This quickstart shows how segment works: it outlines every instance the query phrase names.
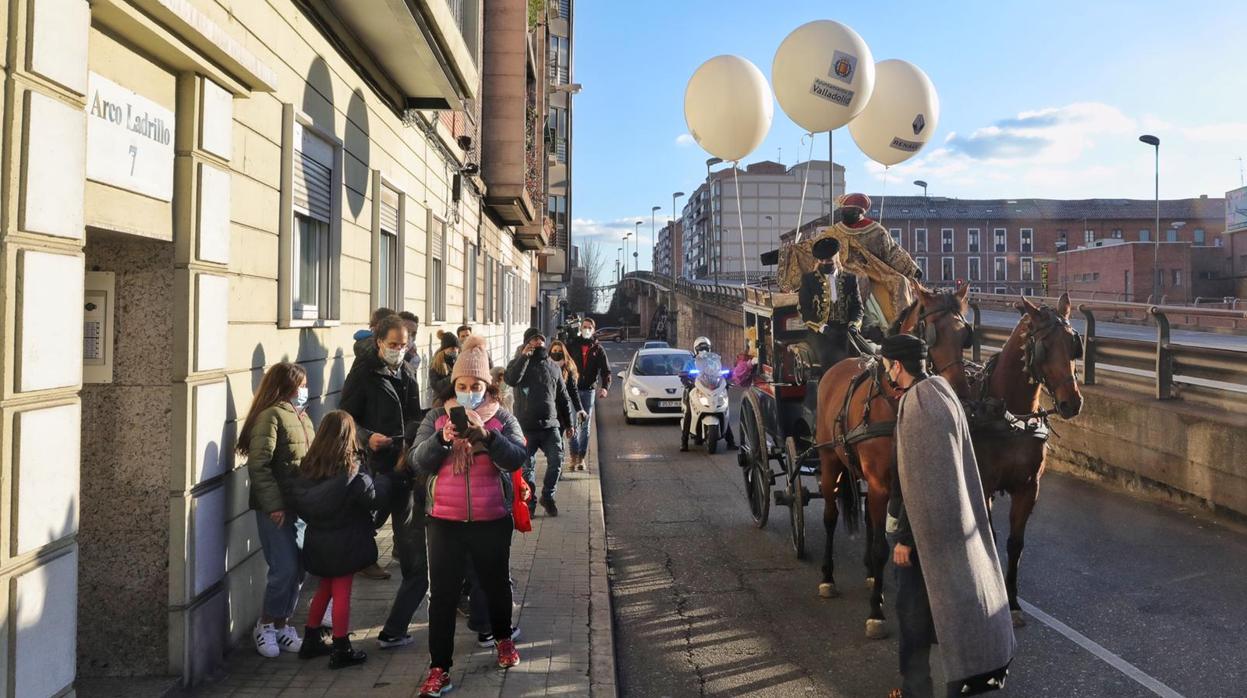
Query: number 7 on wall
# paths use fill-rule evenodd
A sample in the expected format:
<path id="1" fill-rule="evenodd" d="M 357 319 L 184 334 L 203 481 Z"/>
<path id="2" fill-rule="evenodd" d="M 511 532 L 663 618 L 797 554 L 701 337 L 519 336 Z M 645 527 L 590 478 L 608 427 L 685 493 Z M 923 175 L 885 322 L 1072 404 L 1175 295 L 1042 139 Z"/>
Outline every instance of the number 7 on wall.
<path id="1" fill-rule="evenodd" d="M 137 154 L 137 145 L 130 145 L 129 150 L 132 159 L 130 175 L 133 175 L 135 167 Z"/>

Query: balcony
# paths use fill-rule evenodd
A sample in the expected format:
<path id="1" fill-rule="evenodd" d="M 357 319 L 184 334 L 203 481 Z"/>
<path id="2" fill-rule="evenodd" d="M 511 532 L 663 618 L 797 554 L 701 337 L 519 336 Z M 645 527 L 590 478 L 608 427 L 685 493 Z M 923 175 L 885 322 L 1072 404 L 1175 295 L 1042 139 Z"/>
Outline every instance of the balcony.
<path id="1" fill-rule="evenodd" d="M 367 63 L 376 65 L 398 87 L 406 109 L 455 110 L 463 109 L 465 100 L 477 99 L 480 74 L 477 64 L 479 40 L 479 0 L 376 0 L 369 2 L 354 0 L 320 0 L 319 4 L 329 9 L 358 40 L 358 51 L 369 54 Z"/>
<path id="2" fill-rule="evenodd" d="M 542 192 L 540 181 L 544 153 L 538 95 L 537 69 L 534 48 L 530 43 L 527 0 L 491 0 L 484 27 L 482 73 L 484 98 L 482 104 L 481 174 L 486 186 L 485 204 L 503 224 L 522 227 L 523 232 L 516 235 L 516 245 L 536 244 L 537 232 L 545 233 L 539 224 L 543 204 L 534 200 L 533 192 Z"/>

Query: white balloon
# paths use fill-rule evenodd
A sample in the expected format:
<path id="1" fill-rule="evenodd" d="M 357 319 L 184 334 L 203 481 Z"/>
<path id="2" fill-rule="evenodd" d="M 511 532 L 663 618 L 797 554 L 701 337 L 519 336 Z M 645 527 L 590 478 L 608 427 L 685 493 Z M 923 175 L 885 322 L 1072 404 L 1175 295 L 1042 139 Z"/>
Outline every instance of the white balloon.
<path id="1" fill-rule="evenodd" d="M 939 115 L 939 99 L 934 85 L 922 70 L 907 61 L 893 59 L 879 62 L 876 67 L 876 82 L 872 97 L 861 114 L 849 124 L 849 130 L 856 145 L 871 159 L 886 166 L 898 164 L 916 155 L 927 143 L 937 127 Z"/>
<path id="2" fill-rule="evenodd" d="M 850 27 L 831 20 L 817 20 L 798 27 L 785 38 L 777 50 L 773 61 L 771 77 L 777 100 L 785 113 L 802 128 L 815 133 L 833 130 L 848 123 L 862 112 L 870 98 L 876 80 L 874 59 L 865 41 Z"/>
<path id="3" fill-rule="evenodd" d="M 748 60 L 735 55 L 720 55 L 705 61 L 692 75 L 686 88 L 684 106 L 685 118 L 690 133 L 700 146 L 711 154 L 727 161 L 741 160 L 760 145 L 768 133 L 773 117 L 773 105 L 770 88 L 763 73 Z"/>

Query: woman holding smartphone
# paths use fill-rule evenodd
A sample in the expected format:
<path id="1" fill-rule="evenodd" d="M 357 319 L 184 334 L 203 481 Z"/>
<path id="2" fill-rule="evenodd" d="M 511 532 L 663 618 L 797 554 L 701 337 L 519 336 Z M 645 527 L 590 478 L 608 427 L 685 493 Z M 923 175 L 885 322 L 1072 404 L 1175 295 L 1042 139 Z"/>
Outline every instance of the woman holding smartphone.
<path id="1" fill-rule="evenodd" d="M 453 368 L 451 387 L 441 396 L 443 405 L 425 415 L 414 441 L 416 446 L 404 455 L 402 467 L 423 470 L 428 476 L 426 507 L 428 521 L 426 529 L 430 580 L 429 629 L 430 671 L 422 686 L 420 696 L 438 697 L 452 687 L 449 673 L 453 659 L 456 608 L 463 588 L 466 564 L 471 561 L 488 601 L 490 622 L 496 643 L 498 667 L 506 669 L 520 663 L 512 635 L 512 595 L 509 580 L 509 552 L 513 527 L 512 510 L 514 499 L 511 476 L 528 458 L 520 425 L 514 416 L 502 408 L 491 380 L 486 340 L 476 335 L 466 341 Z"/>

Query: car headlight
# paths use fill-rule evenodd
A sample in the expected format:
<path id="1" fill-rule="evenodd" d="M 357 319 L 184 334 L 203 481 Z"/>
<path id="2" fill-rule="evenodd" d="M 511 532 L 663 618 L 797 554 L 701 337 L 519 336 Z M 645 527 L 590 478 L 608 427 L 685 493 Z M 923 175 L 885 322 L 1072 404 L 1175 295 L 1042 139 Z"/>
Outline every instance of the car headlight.
<path id="1" fill-rule="evenodd" d="M 699 396 L 698 398 L 701 405 L 705 408 L 710 408 L 711 406 L 709 399 L 704 396 Z"/>
<path id="2" fill-rule="evenodd" d="M 629 393 L 635 397 L 640 397 L 646 394 L 642 388 L 635 384 L 631 384 L 629 387 Z"/>

